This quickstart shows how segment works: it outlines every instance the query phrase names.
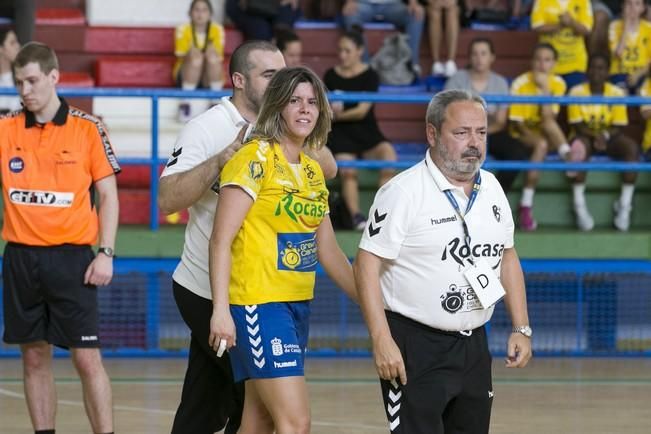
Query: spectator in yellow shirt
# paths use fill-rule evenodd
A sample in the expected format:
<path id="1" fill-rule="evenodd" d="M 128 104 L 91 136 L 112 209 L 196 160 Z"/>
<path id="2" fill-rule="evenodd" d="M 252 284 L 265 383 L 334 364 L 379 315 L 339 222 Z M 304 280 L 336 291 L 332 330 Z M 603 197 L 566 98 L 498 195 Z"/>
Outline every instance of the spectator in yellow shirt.
<path id="1" fill-rule="evenodd" d="M 224 83 L 223 62 L 225 39 L 225 32 L 223 26 L 212 21 L 213 8 L 209 0 L 193 0 L 190 7 L 190 22 L 177 27 L 175 33 L 175 54 L 177 59 L 173 70 L 174 78 L 183 90 L 193 90 L 200 86 L 216 91 L 222 89 Z M 189 101 L 181 101 L 179 108 L 179 120 L 185 122 L 191 118 Z"/>
<path id="2" fill-rule="evenodd" d="M 570 149 L 565 136 L 556 119 L 560 109 L 559 104 L 511 104 L 509 112 L 510 134 L 532 150 L 530 161 L 535 162 L 542 162 L 549 151 L 557 151 L 565 159 L 570 158 Z M 557 53 L 553 46 L 547 43 L 540 43 L 534 48 L 532 66 L 532 70 L 517 77 L 511 85 L 511 94 L 518 96 L 561 96 L 565 94 L 566 85 L 562 78 L 553 72 L 557 57 Z M 540 172 L 533 170 L 527 172 L 525 184 L 520 202 L 518 223 L 521 230 L 533 231 L 538 227 L 533 215 L 533 199 Z"/>
<path id="3" fill-rule="evenodd" d="M 622 18 L 612 21 L 609 27 L 609 44 L 612 61 L 610 72 L 612 76 L 612 82 L 624 88 L 629 88 L 633 93 L 649 69 L 649 63 L 651 59 L 651 23 L 643 18 L 645 6 L 643 0 L 625 0 L 623 5 Z"/>
<path id="4" fill-rule="evenodd" d="M 572 128 L 572 149 L 581 148 L 580 154 L 584 156 L 583 160 L 587 160 L 592 153 L 604 153 L 613 159 L 619 161 L 636 162 L 639 158 L 638 146 L 634 140 L 621 131 L 628 123 L 626 105 L 588 104 L 569 104 L 568 109 L 568 120 Z M 608 56 L 604 54 L 595 54 L 590 57 L 587 74 L 589 80 L 570 89 L 570 96 L 585 97 L 593 96 L 624 97 L 626 92 L 607 81 L 610 64 Z M 622 174 L 622 187 L 619 200 L 614 203 L 615 212 L 614 225 L 619 231 L 627 231 L 630 225 L 630 215 L 635 184 L 637 173 L 626 172 Z M 589 212 L 584 195 L 586 172 L 577 172 L 573 179 L 573 205 L 578 228 L 584 231 L 590 231 L 594 226 L 594 221 Z"/>
<path id="5" fill-rule="evenodd" d="M 646 124 L 643 141 L 642 142 L 642 148 L 646 160 L 651 162 L 651 105 L 645 105 L 640 108 L 642 118 L 646 120 Z M 651 97 L 651 71 L 639 89 L 640 96 L 647 97 Z"/>
<path id="6" fill-rule="evenodd" d="M 556 50 L 558 54 L 554 73 L 561 75 L 569 87 L 584 81 L 588 55 L 585 41 L 585 37 L 589 36 L 593 26 L 593 15 L 590 0 L 536 0 L 531 14 L 531 28 L 540 34 L 539 41 L 551 44 Z"/>

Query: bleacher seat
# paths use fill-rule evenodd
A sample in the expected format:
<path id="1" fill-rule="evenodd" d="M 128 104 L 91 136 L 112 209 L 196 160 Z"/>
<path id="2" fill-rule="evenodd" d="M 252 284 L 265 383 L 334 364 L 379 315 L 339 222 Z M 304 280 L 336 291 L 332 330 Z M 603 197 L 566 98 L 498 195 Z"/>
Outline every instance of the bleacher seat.
<path id="1" fill-rule="evenodd" d="M 86 30 L 84 41 L 84 50 L 89 53 L 106 54 L 125 54 L 136 55 L 147 54 L 168 55 L 173 54 L 174 48 L 174 30 L 172 27 L 160 28 L 144 28 L 94 27 L 90 26 Z"/>
<path id="2" fill-rule="evenodd" d="M 174 62 L 174 56 L 115 56 L 111 55 L 98 57 L 95 68 L 95 75 L 98 86 L 115 87 L 166 87 L 174 85 L 172 77 L 172 70 Z"/>
<path id="3" fill-rule="evenodd" d="M 37 8 L 35 16 L 36 25 L 58 25 L 62 26 L 75 25 L 83 25 L 86 23 L 85 16 L 82 10 L 78 8 Z"/>
<path id="4" fill-rule="evenodd" d="M 118 197 L 120 205 L 119 218 L 120 224 L 131 224 L 144 225 L 149 223 L 150 217 L 150 193 L 148 188 L 123 188 L 118 190 Z M 186 209 L 182 211 L 168 216 L 159 212 L 158 218 L 159 224 L 186 224 L 188 219 L 188 213 Z"/>
<path id="5" fill-rule="evenodd" d="M 144 188 L 149 189 L 151 177 L 150 170 L 150 166 L 144 164 L 140 165 L 122 165 L 122 170 L 117 179 L 118 186 L 125 188 Z M 162 165 L 159 169 L 159 175 L 163 170 Z"/>
<path id="6" fill-rule="evenodd" d="M 93 77 L 89 74 L 85 72 L 71 72 L 61 71 L 60 76 L 59 85 L 63 87 L 94 87 L 95 83 Z"/>

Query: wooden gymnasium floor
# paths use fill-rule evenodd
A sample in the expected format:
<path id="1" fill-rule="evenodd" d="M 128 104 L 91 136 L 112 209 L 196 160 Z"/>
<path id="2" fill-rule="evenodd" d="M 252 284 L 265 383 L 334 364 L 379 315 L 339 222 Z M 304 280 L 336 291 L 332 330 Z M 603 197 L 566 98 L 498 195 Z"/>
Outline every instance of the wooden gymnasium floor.
<path id="1" fill-rule="evenodd" d="M 506 370 L 498 360 L 494 366 L 494 384 L 495 396 L 491 432 L 520 434 L 581 433 L 598 434 L 649 433 L 651 429 L 651 359 L 572 359 L 538 358 L 525 370 Z M 370 359 L 307 359 L 308 379 L 312 404 L 313 434 L 371 434 L 388 433 L 380 401 L 379 390 Z M 116 432 L 122 434 L 168 433 L 179 396 L 186 361 L 182 359 L 109 359 L 105 363 L 113 382 Z M 15 359 L 0 359 L 0 434 L 27 434 L 31 432 L 27 411 L 23 400 L 20 361 Z M 80 387 L 68 359 L 55 359 L 55 368 L 59 399 L 57 431 L 64 434 L 87 434 L 89 430 L 81 402 Z"/>

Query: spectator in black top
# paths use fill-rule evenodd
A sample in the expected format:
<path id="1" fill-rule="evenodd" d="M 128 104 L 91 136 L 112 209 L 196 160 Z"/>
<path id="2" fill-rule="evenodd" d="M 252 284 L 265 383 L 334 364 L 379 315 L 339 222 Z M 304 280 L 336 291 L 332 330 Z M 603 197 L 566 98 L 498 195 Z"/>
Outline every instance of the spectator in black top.
<path id="1" fill-rule="evenodd" d="M 296 33 L 289 29 L 281 28 L 276 31 L 275 38 L 275 43 L 276 45 L 283 55 L 287 67 L 293 67 L 302 66 L 302 42 Z"/>
<path id="2" fill-rule="evenodd" d="M 239 31 L 240 30 L 244 35 L 245 40 L 262 40 L 271 41 L 273 37 L 275 29 L 282 28 L 293 28 L 295 21 L 300 17 L 301 13 L 299 6 L 299 0 L 279 0 L 279 6 L 274 6 L 274 2 L 266 0 L 250 0 L 243 2 L 240 0 L 226 0 L 225 10 L 228 16 Z"/>
<path id="3" fill-rule="evenodd" d="M 337 160 L 353 160 L 359 158 L 393 161 L 397 159 L 395 150 L 379 129 L 374 113 L 373 104 L 368 102 L 344 103 L 338 101 L 331 104 L 334 114 L 332 128 L 328 141 L 328 145 Z M 325 73 L 324 81 L 329 91 L 360 91 L 377 92 L 379 87 L 379 78 L 376 72 L 362 61 L 364 49 L 363 36 L 358 32 L 345 32 L 339 39 L 338 47 L 340 63 Z M 363 230 L 366 225 L 366 218 L 360 209 L 358 189 L 357 170 L 342 167 L 339 171 L 342 179 L 342 197 L 352 217 L 354 229 Z M 379 185 L 386 183 L 394 174 L 393 169 L 382 169 L 380 173 Z"/>

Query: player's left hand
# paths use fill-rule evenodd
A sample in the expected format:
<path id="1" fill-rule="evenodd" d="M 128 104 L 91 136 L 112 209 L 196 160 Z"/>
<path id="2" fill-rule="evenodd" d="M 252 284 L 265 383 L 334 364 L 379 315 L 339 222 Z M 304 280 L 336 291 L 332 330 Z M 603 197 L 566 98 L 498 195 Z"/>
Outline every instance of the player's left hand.
<path id="1" fill-rule="evenodd" d="M 524 368 L 532 357 L 531 339 L 517 332 L 510 334 L 507 346 L 506 368 Z"/>
<path id="2" fill-rule="evenodd" d="M 108 285 L 111 281 L 113 273 L 113 258 L 112 258 L 100 253 L 96 256 L 87 269 L 84 276 L 84 285 L 90 285 L 103 286 Z"/>

